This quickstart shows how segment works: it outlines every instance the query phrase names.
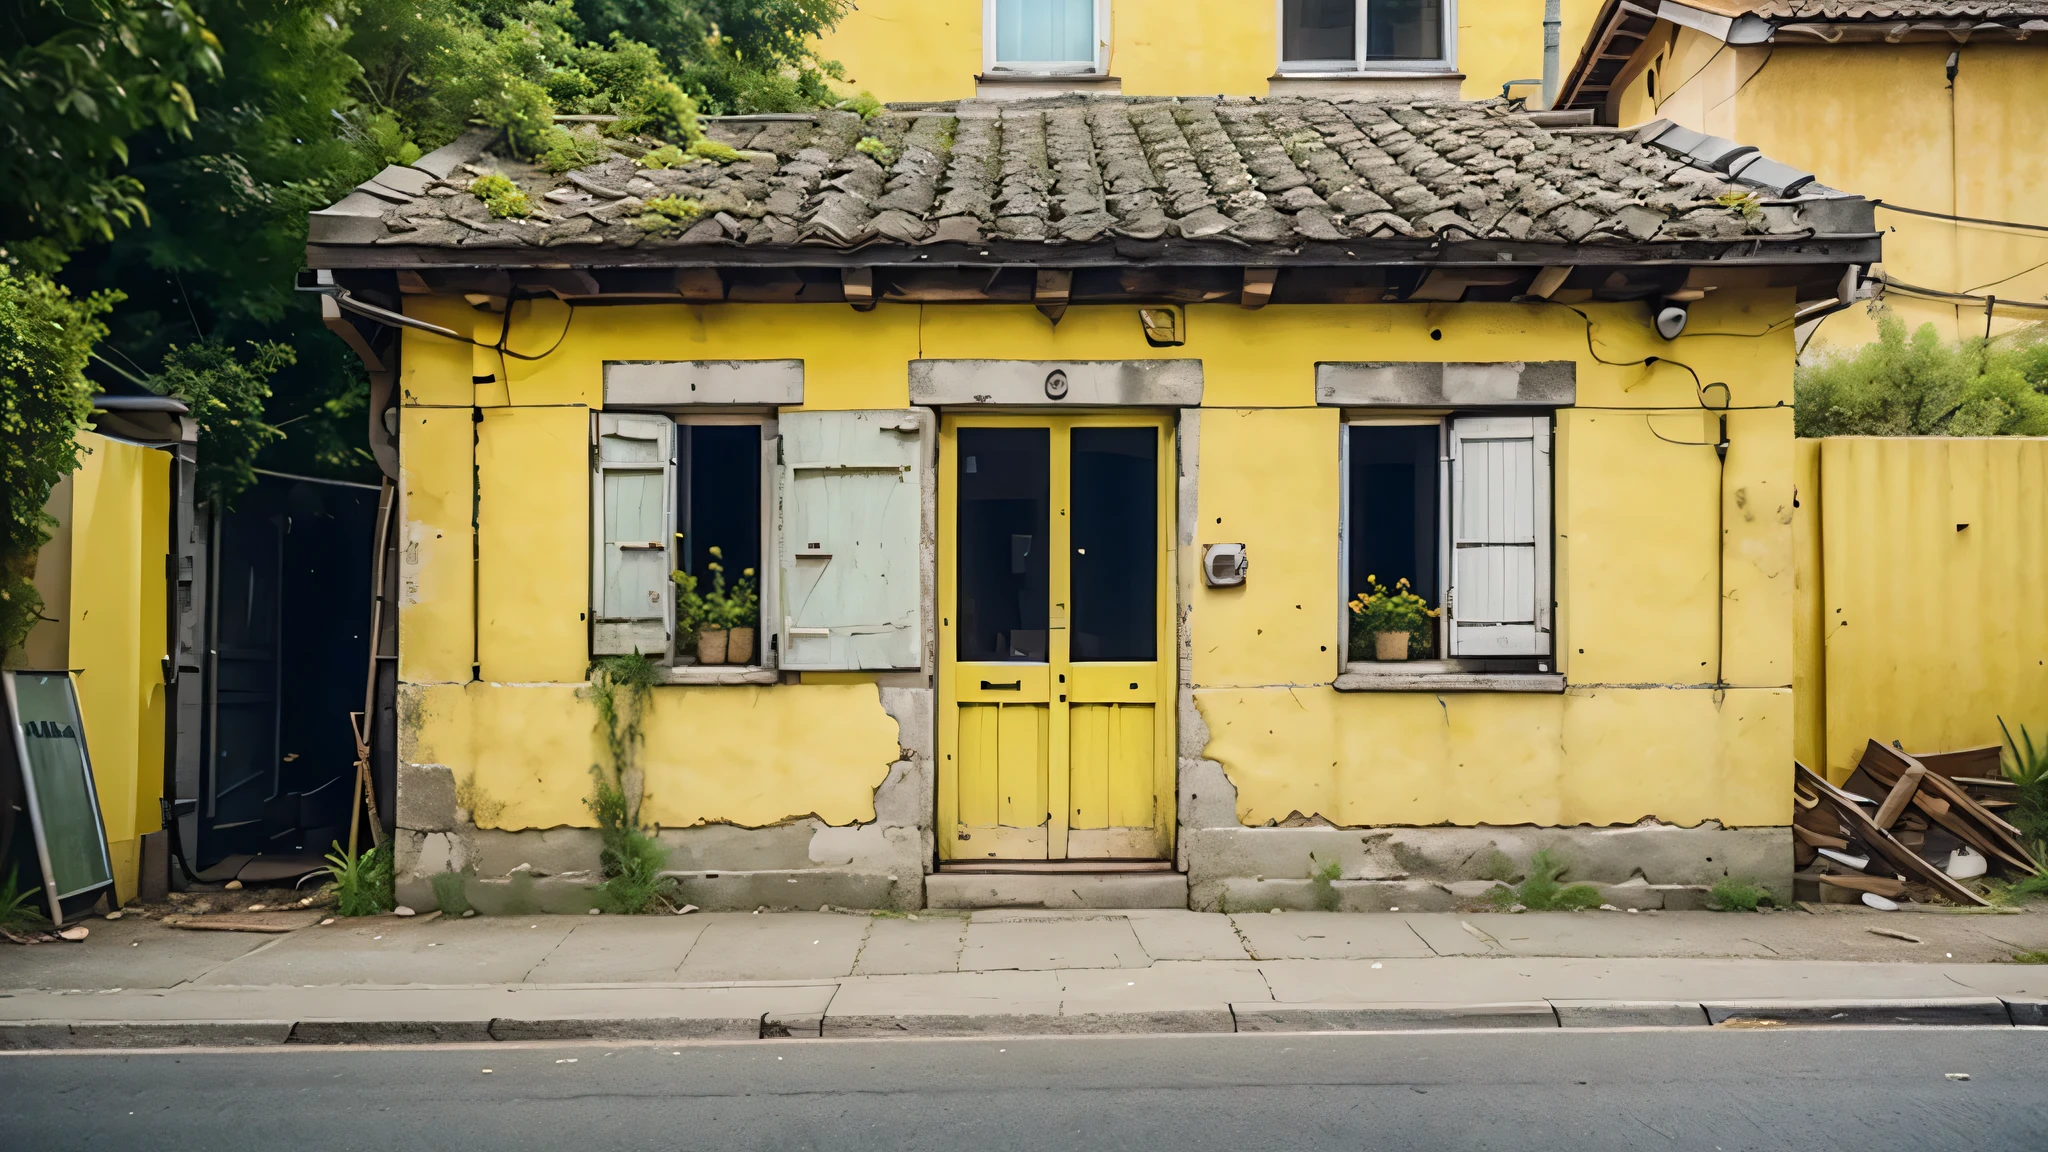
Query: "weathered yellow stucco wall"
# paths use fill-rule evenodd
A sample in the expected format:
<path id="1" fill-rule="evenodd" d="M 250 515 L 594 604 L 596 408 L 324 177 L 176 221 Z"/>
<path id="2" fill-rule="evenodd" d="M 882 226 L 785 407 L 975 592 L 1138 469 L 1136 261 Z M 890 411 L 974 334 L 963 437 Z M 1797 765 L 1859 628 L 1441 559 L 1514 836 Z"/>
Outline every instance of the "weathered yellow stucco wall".
<path id="1" fill-rule="evenodd" d="M 1263 0 L 1115 0 L 1111 4 L 1109 74 L 1119 77 L 1124 94 L 1265 96 L 1278 64 L 1278 5 Z M 824 55 L 845 65 L 850 90 L 870 92 L 886 101 L 946 100 L 973 96 L 983 64 L 983 0 L 864 0 L 822 43 Z M 1464 0 L 1457 8 L 1457 70 L 1465 75 L 1461 91 L 1468 99 L 1498 96 L 1504 82 L 1542 76 L 1542 5 L 1528 0 Z M 1564 0 L 1563 45 L 1582 43 L 1599 0 Z M 1516 95 L 1535 95 L 1534 86 L 1515 88 Z"/>
<path id="2" fill-rule="evenodd" d="M 2048 226 L 2048 116 L 2048 49 L 2036 42 L 1970 44 L 1932 43 L 1730 47 L 1688 28 L 1647 45 L 1646 64 L 1615 99 L 1615 116 L 1625 126 L 1660 118 L 1756 146 L 1770 157 L 1814 172 L 1821 183 L 1900 206 L 1984 219 Z M 1884 247 L 1883 271 L 1901 282 L 1937 290 L 2042 303 L 2048 296 L 2048 232 L 1948 222 L 1878 209 Z M 1895 291 L 1884 300 L 1912 328 L 1932 322 L 1946 339 L 1984 334 L 1984 304 L 1920 299 Z M 1811 347 L 1852 348 L 1876 337 L 1876 322 L 1866 309 L 1854 308 L 1826 319 Z M 1993 317 L 1993 332 L 2048 319 L 2048 311 L 2007 308 Z M 1944 69 L 1951 50 L 1961 54 L 1953 90 Z"/>
<path id="3" fill-rule="evenodd" d="M 36 580 L 49 620 L 37 626 L 20 649 L 9 654 L 8 667 L 75 670 L 79 703 L 119 901 L 131 900 L 137 891 L 140 837 L 161 827 L 159 804 L 164 778 L 165 705 L 162 662 L 166 638 L 165 562 L 169 541 L 170 456 L 162 450 L 116 440 L 88 431 L 80 434 L 80 468 L 54 490 L 49 509 L 61 524 L 38 558 Z"/>
<path id="4" fill-rule="evenodd" d="M 1188 589 L 1195 697 L 1248 824 L 1313 813 L 1343 824 L 1702 822 L 1781 824 L 1792 735 L 1792 576 L 1790 374 L 1789 293 L 1718 293 L 1695 307 L 1690 333 L 1673 343 L 1655 339 L 1639 304 L 1544 308 L 1514 305 L 1190 307 L 1185 347 L 1150 349 L 1130 307 L 1071 307 L 1056 328 L 1028 306 L 675 305 L 568 310 L 559 304 L 520 305 L 510 346 L 560 349 L 542 362 L 487 366 L 429 334 L 406 333 L 402 759 L 446 764 L 505 806 L 493 819 L 502 828 L 587 825 L 588 766 L 599 758 L 592 705 L 582 698 L 588 521 L 587 423 L 606 359 L 804 358 L 807 408 L 898 407 L 908 404 L 907 363 L 914 358 L 1202 359 L 1205 373 L 1196 543 L 1245 541 L 1257 563 L 1243 590 Z M 1326 360 L 1576 360 L 1580 407 L 1560 413 L 1556 457 L 1560 653 L 1575 688 L 1567 695 L 1338 693 L 1338 412 L 1313 403 L 1314 362 Z M 903 742 L 868 676 L 831 676 L 767 688 L 660 686 L 645 755 L 650 818 L 665 825 L 724 821 L 753 827 L 812 812 L 833 824 L 871 819 L 873 794 Z M 1731 449 L 1723 479 L 1691 378 L 1674 360 L 1732 388 Z M 468 325 L 478 313 L 462 302 L 412 297 L 408 309 L 444 324 Z"/>
<path id="5" fill-rule="evenodd" d="M 1847 778 L 1869 739 L 1898 740 L 1910 751 L 1952 750 L 2000 743 L 1999 716 L 2017 733 L 2026 724 L 2039 744 L 2048 727 L 2048 611 L 2043 610 L 2042 574 L 2048 571 L 2048 438 L 1832 438 L 1802 444 L 1802 517 L 1823 577 L 1802 586 L 1799 643 L 1800 685 L 1825 701 L 1801 710 L 1800 750 L 1837 781 Z"/>

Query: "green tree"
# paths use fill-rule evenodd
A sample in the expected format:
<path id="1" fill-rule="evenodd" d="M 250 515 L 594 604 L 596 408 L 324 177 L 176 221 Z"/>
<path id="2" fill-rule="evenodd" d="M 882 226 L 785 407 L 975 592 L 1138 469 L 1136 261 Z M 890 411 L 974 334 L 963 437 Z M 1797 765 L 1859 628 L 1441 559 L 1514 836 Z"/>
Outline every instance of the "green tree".
<path id="1" fill-rule="evenodd" d="M 94 342 L 105 332 L 99 320 L 120 298 L 107 293 L 79 300 L 41 275 L 13 270 L 0 263 L 0 503 L 5 518 L 0 523 L 0 653 L 19 644 L 39 617 L 42 602 L 31 582 L 37 553 L 55 525 L 44 509 L 53 486 L 78 466 L 76 436 L 88 417 L 93 389 L 83 374 Z"/>
<path id="2" fill-rule="evenodd" d="M 235 497 L 256 483 L 255 459 L 263 447 L 283 437 L 282 431 L 262 420 L 266 402 L 271 396 L 270 378 L 297 360 L 290 347 L 275 343 L 249 345 L 247 361 L 238 358 L 229 346 L 209 342 L 170 349 L 155 383 L 163 392 L 186 402 L 200 428 L 198 480 L 203 495 L 231 505 Z"/>
<path id="3" fill-rule="evenodd" d="M 1879 315 L 1879 339 L 1855 351 L 1798 367 L 1795 377 L 1795 426 L 1798 436 L 2048 435 L 2048 334 L 2039 329 L 1989 342 L 1979 339 L 1944 342 L 1930 323 L 1908 336 L 1904 322 L 1888 311 Z"/>

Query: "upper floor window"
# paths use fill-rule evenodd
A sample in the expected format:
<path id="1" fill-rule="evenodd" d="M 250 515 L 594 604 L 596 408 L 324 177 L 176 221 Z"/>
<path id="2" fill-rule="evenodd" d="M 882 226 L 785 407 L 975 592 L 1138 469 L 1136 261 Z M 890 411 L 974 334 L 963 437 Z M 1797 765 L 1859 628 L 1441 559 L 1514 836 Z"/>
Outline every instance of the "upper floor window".
<path id="1" fill-rule="evenodd" d="M 1100 70 L 1098 25 L 1105 0 L 987 0 L 986 22 L 990 32 L 986 35 L 989 70 L 1050 73 L 1061 72 L 1092 72 Z"/>
<path id="2" fill-rule="evenodd" d="M 1311 71 L 1344 71 L 1424 65 L 1451 65 L 1450 45 L 1454 0 L 1282 0 L 1282 70 Z"/>

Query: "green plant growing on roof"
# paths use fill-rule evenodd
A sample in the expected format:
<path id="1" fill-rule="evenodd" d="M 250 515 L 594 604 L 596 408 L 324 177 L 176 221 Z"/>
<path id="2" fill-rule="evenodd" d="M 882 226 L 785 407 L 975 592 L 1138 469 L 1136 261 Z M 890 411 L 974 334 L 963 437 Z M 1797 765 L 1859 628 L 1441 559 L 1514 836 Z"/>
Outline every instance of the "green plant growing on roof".
<path id="1" fill-rule="evenodd" d="M 355 917 L 378 915 L 389 911 L 396 906 L 391 845 L 387 842 L 359 854 L 351 854 L 337 841 L 332 846 L 333 850 L 326 856 L 331 888 L 337 896 L 336 910 L 343 917 Z"/>
<path id="2" fill-rule="evenodd" d="M 895 150 L 876 136 L 863 136 L 855 146 L 855 150 L 874 159 L 877 163 L 885 167 L 892 165 L 896 157 Z"/>
<path id="3" fill-rule="evenodd" d="M 640 166 L 652 169 L 668 169 L 678 167 L 690 161 L 690 155 L 682 149 L 672 144 L 666 144 L 649 151 L 634 162 Z"/>
<path id="4" fill-rule="evenodd" d="M 492 216 L 498 218 L 526 217 L 531 215 L 532 207 L 527 195 L 511 179 L 500 174 L 494 173 L 479 177 L 470 183 L 469 191 L 483 201 Z"/>
<path id="5" fill-rule="evenodd" d="M 1341 858 L 1319 863 L 1312 852 L 1309 858 L 1310 865 L 1308 877 L 1310 881 L 1313 900 L 1317 908 L 1324 911 L 1337 911 L 1340 901 L 1339 895 L 1334 887 L 1334 881 L 1341 878 L 1342 867 Z"/>
<path id="6" fill-rule="evenodd" d="M 1761 201 L 1754 191 L 1730 190 L 1719 195 L 1716 199 L 1716 203 L 1723 207 L 1732 209 L 1746 221 L 1753 225 L 1764 219 Z"/>
<path id="7" fill-rule="evenodd" d="M 705 210 L 705 205 L 696 200 L 679 195 L 669 195 L 644 201 L 646 210 L 639 219 L 639 227 L 650 232 L 672 231 L 684 227 L 700 218 Z"/>
<path id="8" fill-rule="evenodd" d="M 1723 877 L 1710 888 L 1706 904 L 1709 909 L 1715 911 L 1756 912 L 1760 905 L 1769 904 L 1776 907 L 1775 897 L 1768 888 L 1728 877 Z"/>
<path id="9" fill-rule="evenodd" d="M 690 156 L 709 160 L 722 165 L 730 164 L 742 158 L 741 151 L 723 143 L 706 138 L 695 141 L 687 150 Z"/>
<path id="10" fill-rule="evenodd" d="M 869 92 L 863 91 L 856 96 L 839 102 L 835 107 L 857 114 L 865 121 L 878 114 L 884 107 L 883 103 Z"/>
<path id="11" fill-rule="evenodd" d="M 1496 889 L 1492 898 L 1496 904 L 1504 908 L 1518 904 L 1530 911 L 1576 911 L 1599 906 L 1602 901 L 1598 889 L 1589 884 L 1563 884 L 1560 879 L 1569 869 L 1568 863 L 1557 857 L 1547 848 L 1534 853 L 1525 877 L 1520 884 L 1508 888 Z"/>

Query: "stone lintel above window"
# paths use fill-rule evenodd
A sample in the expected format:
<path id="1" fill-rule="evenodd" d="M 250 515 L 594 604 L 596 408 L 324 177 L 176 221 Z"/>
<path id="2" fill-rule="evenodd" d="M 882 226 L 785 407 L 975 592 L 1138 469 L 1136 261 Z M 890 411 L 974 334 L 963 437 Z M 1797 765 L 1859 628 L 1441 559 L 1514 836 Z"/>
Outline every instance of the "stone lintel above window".
<path id="1" fill-rule="evenodd" d="M 1323 406 L 1430 408 L 1458 407 L 1479 408 L 1514 407 L 1549 408 L 1570 407 L 1576 401 L 1576 363 L 1572 361 L 1532 362 L 1319 362 L 1316 366 L 1316 397 Z"/>

